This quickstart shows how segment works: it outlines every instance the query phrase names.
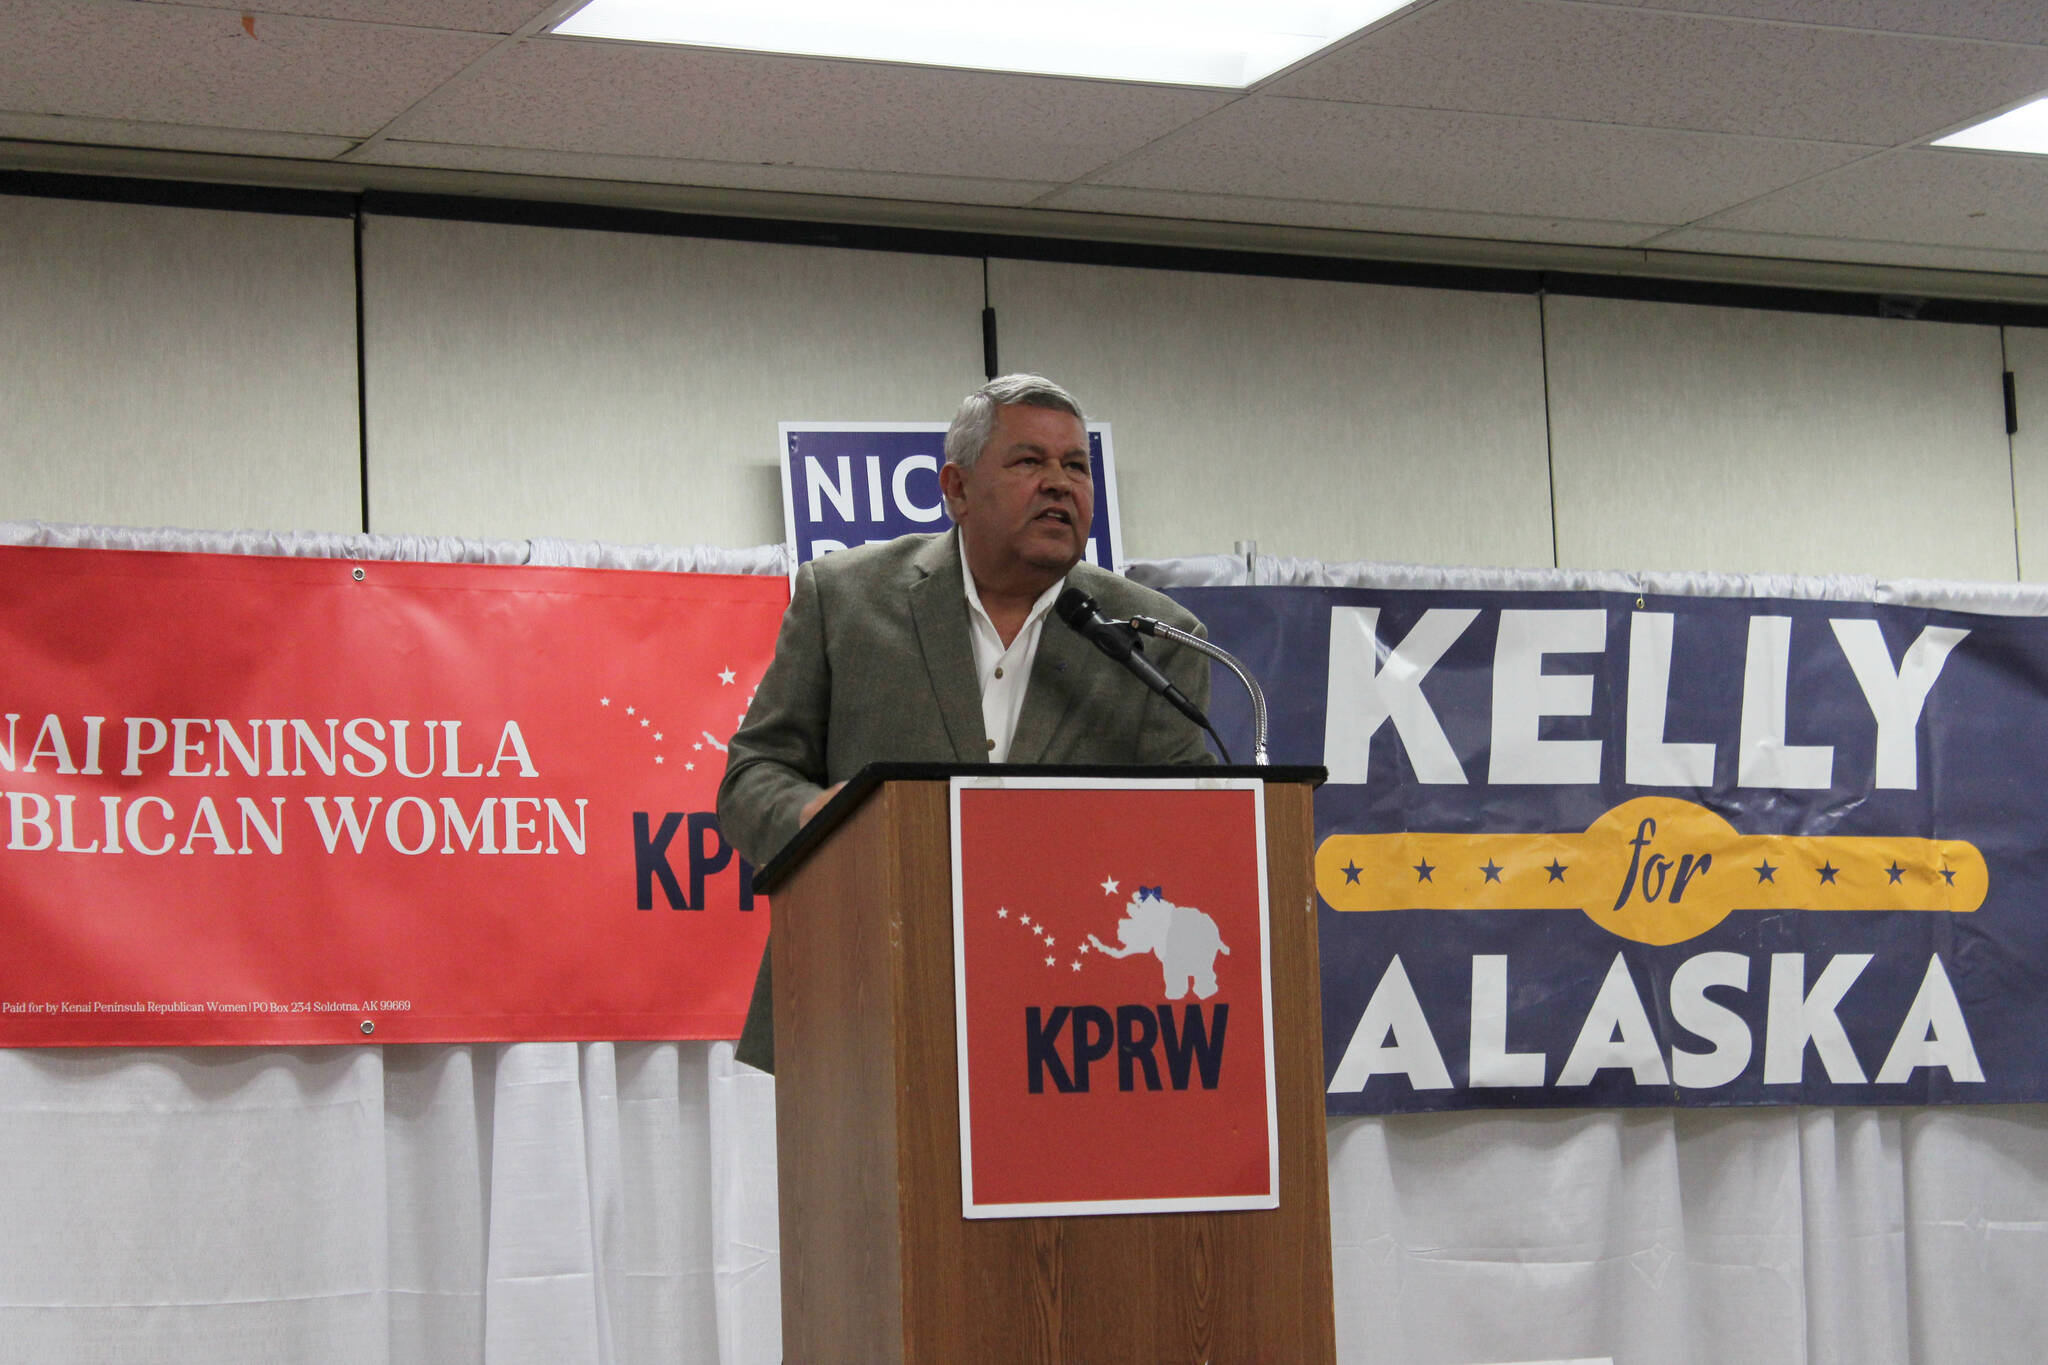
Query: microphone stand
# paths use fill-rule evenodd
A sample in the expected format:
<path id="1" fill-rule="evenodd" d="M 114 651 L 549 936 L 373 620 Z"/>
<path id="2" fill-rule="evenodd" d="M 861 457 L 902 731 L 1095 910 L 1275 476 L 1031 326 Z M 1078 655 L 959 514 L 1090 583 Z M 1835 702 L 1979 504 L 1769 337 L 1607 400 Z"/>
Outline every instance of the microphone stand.
<path id="1" fill-rule="evenodd" d="M 1173 641 L 1223 664 L 1235 674 L 1249 694 L 1253 713 L 1254 741 L 1254 764 L 1262 766 L 1269 765 L 1267 745 L 1268 722 L 1266 701 L 1258 683 L 1239 661 L 1226 651 L 1202 638 L 1155 619 L 1143 616 L 1134 616 L 1126 625 L 1138 632 Z"/>

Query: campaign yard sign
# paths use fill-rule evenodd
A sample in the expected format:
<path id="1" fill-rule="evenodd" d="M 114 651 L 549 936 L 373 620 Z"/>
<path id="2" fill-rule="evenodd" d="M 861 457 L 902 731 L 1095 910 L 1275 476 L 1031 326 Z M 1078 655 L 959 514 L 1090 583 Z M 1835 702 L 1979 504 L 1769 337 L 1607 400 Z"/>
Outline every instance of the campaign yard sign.
<path id="1" fill-rule="evenodd" d="M 2048 621 L 1865 602 L 1596 592 L 1230 588 L 1174 592 L 1268 682 L 1274 761 L 1328 766 L 1315 802 L 1327 1106 L 1334 1114 L 1505 1106 L 1974 1103 L 2048 1100 L 2048 699 Z M 1245 731 L 1243 706 L 1219 689 L 1218 728 Z"/>
<path id="2" fill-rule="evenodd" d="M 944 460 L 945 423 L 784 422 L 779 425 L 786 541 L 793 549 L 793 567 L 824 554 L 861 544 L 886 541 L 907 533 L 944 531 L 950 527 L 939 488 L 938 471 Z M 1094 488 L 1094 515 L 1084 556 L 1097 566 L 1120 571 L 1123 563 L 1110 426 L 1104 422 L 1087 424 Z"/>
<path id="3" fill-rule="evenodd" d="M 951 781 L 956 1005 L 964 1215 L 969 1218 L 1277 1208 L 1278 1166 L 1262 784 L 1241 779 L 1118 780 L 960 777 Z"/>
<path id="4" fill-rule="evenodd" d="M 726 745 L 769 658 L 788 591 L 784 579 L 575 569 L 37 548 L 0 548 L 0 938 L 0 1045 L 155 1045 L 736 1037 L 767 928 L 767 903 L 717 826 L 714 802 Z"/>

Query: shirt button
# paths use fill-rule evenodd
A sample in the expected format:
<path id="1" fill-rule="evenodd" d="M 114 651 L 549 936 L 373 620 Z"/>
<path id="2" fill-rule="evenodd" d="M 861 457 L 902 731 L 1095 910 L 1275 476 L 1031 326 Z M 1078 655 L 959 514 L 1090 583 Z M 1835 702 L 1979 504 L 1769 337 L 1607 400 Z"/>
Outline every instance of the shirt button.
<path id="1" fill-rule="evenodd" d="M 994 671 L 994 677 L 998 679 L 1002 678 L 1004 675 L 1004 671 L 1001 666 L 997 666 Z"/>
<path id="2" fill-rule="evenodd" d="M 994 740 L 990 739 L 986 741 L 986 746 L 989 751 L 992 751 L 995 747 Z"/>

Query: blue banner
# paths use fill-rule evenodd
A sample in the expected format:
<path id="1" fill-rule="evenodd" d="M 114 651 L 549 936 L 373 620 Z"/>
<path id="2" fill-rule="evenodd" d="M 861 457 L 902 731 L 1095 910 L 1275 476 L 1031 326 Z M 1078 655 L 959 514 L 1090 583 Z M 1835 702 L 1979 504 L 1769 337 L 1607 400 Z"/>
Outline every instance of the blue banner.
<path id="1" fill-rule="evenodd" d="M 1263 679 L 1270 695 L 1273 762 L 1327 765 L 1331 778 L 1315 800 L 1327 1108 L 1334 1113 L 1389 1113 L 1480 1107 L 2018 1102 L 2048 1098 L 2048 623 L 2030 619 L 1843 602 L 1557 593 L 1220 587 L 1173 592 Z M 1227 741 L 1249 747 L 1249 713 L 1233 682 L 1219 674 L 1213 711 Z"/>
<path id="2" fill-rule="evenodd" d="M 849 546 L 890 540 L 907 533 L 948 530 L 937 474 L 943 459 L 944 423 L 785 423 L 781 425 L 785 531 L 797 564 Z M 1095 501 L 1086 558 L 1100 567 L 1115 568 L 1122 564 L 1112 446 L 1109 425 L 1088 423 Z"/>

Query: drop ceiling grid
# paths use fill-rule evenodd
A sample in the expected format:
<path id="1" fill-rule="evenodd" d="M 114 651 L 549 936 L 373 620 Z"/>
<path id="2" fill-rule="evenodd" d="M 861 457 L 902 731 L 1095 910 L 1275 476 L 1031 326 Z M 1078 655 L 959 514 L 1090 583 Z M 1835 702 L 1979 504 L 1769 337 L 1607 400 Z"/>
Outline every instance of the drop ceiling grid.
<path id="1" fill-rule="evenodd" d="M 1936 242 L 1984 250 L 2048 251 L 2048 158 L 1940 149 L 1911 149 L 1855 163 L 1772 195 L 1701 220 L 1695 227 L 1815 236 L 1843 235 L 1845 226 L 1862 238 L 1903 242 Z"/>
<path id="2" fill-rule="evenodd" d="M 1960 0 L 1442 0 L 1414 7 L 1252 94 L 518 36 L 565 8 L 566 0 L 448 0 L 425 13 L 413 0 L 270 0 L 243 30 L 241 8 L 128 0 L 0 0 L 0 137 L 662 185 L 1504 240 L 2035 270 L 2048 247 L 2044 162 L 1923 150 L 1913 144 L 2048 87 L 2048 6 Z"/>
<path id="3" fill-rule="evenodd" d="M 239 12 L 157 4 L 121 4 L 16 0 L 0 7 L 0 87 L 10 112 L 365 138 L 411 104 L 441 86 L 495 41 L 487 35 L 261 14 L 252 17 L 257 36 L 250 36 Z"/>
<path id="4" fill-rule="evenodd" d="M 1119 164 L 1111 182 L 1141 188 L 1338 201 L 1490 213 L 1519 213 L 1671 225 L 1680 224 L 1856 158 L 1867 149 L 1833 144 L 1370 105 L 1253 96 Z"/>
<path id="5" fill-rule="evenodd" d="M 922 200 L 964 205 L 1023 206 L 1060 187 L 1059 183 L 711 161 L 657 157 L 474 146 L 389 140 L 359 159 L 382 165 L 479 171 L 514 175 L 569 178 L 596 178 L 625 183 L 716 185 L 722 188 L 891 200 Z"/>
<path id="6" fill-rule="evenodd" d="M 416 0 L 260 0 L 257 4 L 234 6 L 184 0 L 163 7 L 223 9 L 238 16 L 253 11 L 257 16 L 280 14 L 366 24 L 507 35 L 563 6 L 563 0 L 434 0 L 427 6 Z"/>
<path id="7" fill-rule="evenodd" d="M 1779 24 L 1540 0 L 1444 0 L 1403 23 L 1330 55 L 1265 89 L 1268 94 L 1673 129 L 1890 146 L 1938 134 L 1988 108 L 2022 100 L 2048 87 L 2048 48 Z"/>
<path id="8" fill-rule="evenodd" d="M 1631 246 L 1665 231 L 1668 225 L 1546 215 L 1491 213 L 1277 197 L 1151 189 L 1105 184 L 1077 184 L 1059 187 L 1032 204 L 1037 208 L 1190 220 L 1205 220 L 1432 236 L 1604 246 Z"/>
<path id="9" fill-rule="evenodd" d="M 1854 0 L 1603 0 L 1617 8 L 1696 13 L 1783 23 L 2019 43 L 2048 44 L 2048 10 L 2038 5 L 2000 0 Z"/>
<path id="10" fill-rule="evenodd" d="M 586 41 L 528 39 L 448 85 L 388 132 L 396 140 L 823 168 L 1063 182 L 1071 180 L 1229 101 L 1220 92 Z"/>

